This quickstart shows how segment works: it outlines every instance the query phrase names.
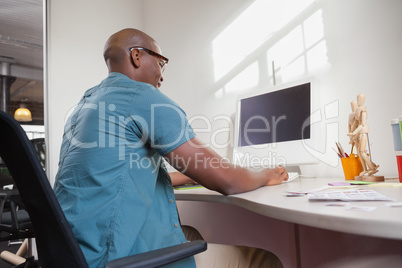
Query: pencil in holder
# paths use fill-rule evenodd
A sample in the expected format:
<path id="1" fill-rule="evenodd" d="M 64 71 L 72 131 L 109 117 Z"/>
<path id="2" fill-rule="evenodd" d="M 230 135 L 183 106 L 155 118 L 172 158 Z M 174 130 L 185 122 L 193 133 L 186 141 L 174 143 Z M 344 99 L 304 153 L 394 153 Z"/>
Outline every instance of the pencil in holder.
<path id="1" fill-rule="evenodd" d="M 354 154 L 351 154 L 350 157 L 347 157 L 341 158 L 341 161 L 345 177 L 346 180 L 355 180 L 355 176 L 359 176 L 359 175 L 363 170 L 363 168 L 360 160 L 359 157 L 355 157 Z"/>

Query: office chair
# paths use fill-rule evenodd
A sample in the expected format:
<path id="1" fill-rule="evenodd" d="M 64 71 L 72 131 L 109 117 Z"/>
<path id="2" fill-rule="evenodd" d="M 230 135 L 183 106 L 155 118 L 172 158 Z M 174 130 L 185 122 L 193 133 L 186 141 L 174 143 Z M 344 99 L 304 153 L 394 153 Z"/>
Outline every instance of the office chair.
<path id="1" fill-rule="evenodd" d="M 26 210 L 22 209 L 23 205 L 19 197 L 18 193 L 10 197 L 7 193 L 0 193 L 0 241 L 8 241 L 18 239 L 29 238 L 34 236 L 33 228 L 28 214 Z M 6 190 L 11 192 L 15 192 L 15 190 Z"/>
<path id="2" fill-rule="evenodd" d="M 6 113 L 0 111 L 0 155 L 10 172 L 19 191 L 23 203 L 31 219 L 35 233 L 36 245 L 38 253 L 38 262 L 41 268 L 55 268 L 89 268 L 85 258 L 59 204 L 33 147 L 19 123 Z M 107 264 L 106 268 L 120 268 L 159 267 L 193 255 L 206 250 L 207 246 L 205 241 L 199 240 L 147 252 L 114 260 Z M 36 263 L 31 265 L 27 260 L 27 265 L 22 267 L 35 267 Z"/>
<path id="3" fill-rule="evenodd" d="M 21 245 L 16 253 L 5 250 L 0 253 L 0 258 L 13 265 L 18 265 L 23 263 L 27 260 L 24 257 L 29 250 L 28 247 L 28 239 L 34 237 L 34 233 L 31 221 L 26 210 L 24 210 L 19 195 L 18 190 L 12 190 L 7 193 L 0 193 L 0 241 L 8 241 L 25 239 L 21 243 Z M 30 140 L 36 152 L 42 167 L 45 171 L 46 161 L 46 153 L 45 138 L 36 138 Z M 14 182 L 10 176 L 10 180 L 3 180 L 12 186 Z M 8 208 L 4 207 L 8 206 Z"/>
<path id="4" fill-rule="evenodd" d="M 0 194 L 0 241 L 14 240 L 17 239 L 30 238 L 34 236 L 33 228 L 27 211 L 23 209 L 24 206 L 22 202 L 17 189 L 9 190 L 3 189 L 4 187 L 9 185 L 13 186 L 14 181 L 11 176 L 10 179 L 5 181 L 9 183 L 0 183 L 2 191 Z M 32 139 L 31 142 L 35 150 L 43 168 L 45 167 L 45 142 L 44 138 L 39 138 L 35 139 Z"/>

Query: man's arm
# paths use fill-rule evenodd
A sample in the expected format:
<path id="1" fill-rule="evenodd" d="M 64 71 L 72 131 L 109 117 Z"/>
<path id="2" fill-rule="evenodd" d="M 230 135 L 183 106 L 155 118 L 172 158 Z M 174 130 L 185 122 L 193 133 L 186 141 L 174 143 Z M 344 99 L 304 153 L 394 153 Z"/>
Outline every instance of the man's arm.
<path id="1" fill-rule="evenodd" d="M 177 186 L 187 184 L 196 184 L 196 182 L 187 176 L 179 172 L 173 172 L 169 173 L 171 180 L 173 186 Z"/>
<path id="2" fill-rule="evenodd" d="M 165 158 L 173 167 L 202 185 L 209 189 L 217 191 L 225 195 L 234 194 L 253 190 L 262 186 L 279 184 L 288 179 L 288 175 L 284 167 L 279 167 L 272 169 L 266 169 L 259 171 L 254 171 L 231 164 L 211 149 L 206 146 L 197 138 L 193 138 L 178 147 L 166 155 Z"/>

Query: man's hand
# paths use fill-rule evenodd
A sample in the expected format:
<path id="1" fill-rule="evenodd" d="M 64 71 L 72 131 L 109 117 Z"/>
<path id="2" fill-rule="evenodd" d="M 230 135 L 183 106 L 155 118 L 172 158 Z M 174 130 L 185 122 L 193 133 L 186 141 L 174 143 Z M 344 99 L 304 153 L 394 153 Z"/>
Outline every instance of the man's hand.
<path id="1" fill-rule="evenodd" d="M 280 166 L 273 169 L 266 169 L 262 171 L 265 172 L 267 177 L 268 177 L 268 182 L 267 180 L 266 186 L 269 186 L 281 184 L 283 181 L 287 181 L 289 177 L 288 172 L 287 174 L 286 168 Z"/>

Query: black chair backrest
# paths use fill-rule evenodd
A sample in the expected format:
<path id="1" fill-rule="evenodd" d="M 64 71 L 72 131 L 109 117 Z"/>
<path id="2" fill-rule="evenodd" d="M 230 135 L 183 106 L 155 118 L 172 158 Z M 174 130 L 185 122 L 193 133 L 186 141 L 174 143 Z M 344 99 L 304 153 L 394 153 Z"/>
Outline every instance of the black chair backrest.
<path id="1" fill-rule="evenodd" d="M 39 262 L 42 268 L 50 267 L 53 268 L 75 268 L 88 267 L 84 256 L 76 240 L 61 208 L 45 173 L 41 165 L 36 152 L 28 138 L 18 122 L 9 115 L 0 111 L 0 155 L 10 172 L 19 191 L 21 198 L 30 217 L 35 231 L 36 243 L 38 254 Z"/>

